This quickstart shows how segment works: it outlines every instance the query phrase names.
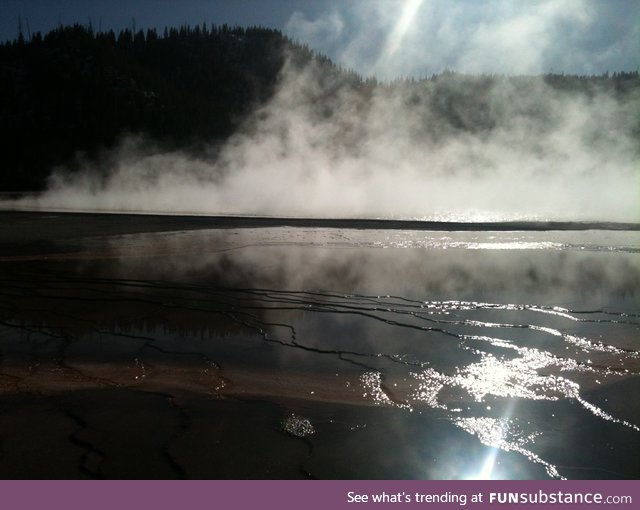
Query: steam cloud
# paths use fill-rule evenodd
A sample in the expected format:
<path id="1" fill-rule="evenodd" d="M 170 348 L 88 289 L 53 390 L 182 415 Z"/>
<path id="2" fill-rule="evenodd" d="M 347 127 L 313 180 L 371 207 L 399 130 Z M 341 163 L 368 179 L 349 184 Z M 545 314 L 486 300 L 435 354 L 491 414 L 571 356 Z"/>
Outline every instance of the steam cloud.
<path id="1" fill-rule="evenodd" d="M 443 89 L 458 91 L 466 86 L 462 75 L 431 81 L 356 89 L 344 85 L 339 76 L 332 78 L 314 64 L 302 69 L 288 63 L 282 71 L 278 91 L 215 156 L 196 158 L 180 152 L 166 152 L 141 138 L 129 138 L 103 160 L 86 164 L 84 171 L 73 174 L 59 169 L 51 176 L 49 190 L 39 197 L 21 200 L 20 206 L 61 209 L 331 217 L 409 218 L 482 221 L 520 219 L 640 221 L 640 172 L 637 134 L 640 92 L 619 96 L 603 92 L 590 95 L 561 92 L 532 77 L 522 78 L 524 85 L 517 87 L 517 79 L 496 78 L 482 92 L 485 109 L 475 107 L 472 93 L 446 117 L 436 106 Z M 388 66 L 396 46 L 414 30 L 409 22 L 395 31 L 396 42 L 388 39 L 372 69 Z M 535 16 L 546 16 L 543 26 L 557 29 L 569 14 L 554 3 L 544 2 Z M 339 32 L 342 22 L 337 16 L 312 24 L 295 15 L 289 23 L 314 35 L 326 25 Z M 490 41 L 476 41 L 471 50 L 462 53 L 469 62 L 479 61 Z M 535 13 L 528 7 L 521 17 L 502 24 L 505 39 L 527 17 Z M 539 61 L 545 46 L 529 53 L 515 52 L 529 68 Z M 361 44 L 357 38 L 344 50 L 356 53 Z M 484 125 L 485 129 L 460 129 L 456 122 L 469 126 Z M 471 39 L 484 33 L 480 26 Z"/>

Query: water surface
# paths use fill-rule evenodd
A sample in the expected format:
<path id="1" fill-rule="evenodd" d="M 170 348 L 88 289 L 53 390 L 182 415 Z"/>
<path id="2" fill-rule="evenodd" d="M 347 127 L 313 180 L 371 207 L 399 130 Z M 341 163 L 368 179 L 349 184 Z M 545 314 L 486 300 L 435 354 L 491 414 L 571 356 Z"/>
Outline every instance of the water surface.
<path id="1" fill-rule="evenodd" d="M 212 478 L 639 478 L 640 407 L 635 396 L 640 388 L 640 233 L 636 231 L 430 231 L 307 227 L 213 228 L 132 232 L 132 225 L 117 223 L 87 236 L 87 223 L 74 236 L 69 217 L 52 214 L 49 231 L 39 231 L 27 214 L 20 233 L 5 230 L 0 247 L 0 414 L 0 473 L 3 477 Z"/>

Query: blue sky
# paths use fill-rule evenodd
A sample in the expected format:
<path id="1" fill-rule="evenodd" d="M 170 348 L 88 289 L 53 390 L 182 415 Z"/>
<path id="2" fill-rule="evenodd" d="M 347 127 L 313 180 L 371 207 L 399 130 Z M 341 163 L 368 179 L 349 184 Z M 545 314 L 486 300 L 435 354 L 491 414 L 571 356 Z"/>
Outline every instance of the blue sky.
<path id="1" fill-rule="evenodd" d="M 120 29 L 134 24 L 140 28 L 202 23 L 258 25 L 280 29 L 294 38 L 329 56 L 338 63 L 364 74 L 389 79 L 399 76 L 424 76 L 450 69 L 462 72 L 501 72 L 515 74 L 550 72 L 588 74 L 619 70 L 637 70 L 640 65 L 640 0 L 341 0 L 315 1 L 307 0 L 0 0 L 0 40 L 16 37 L 19 17 L 24 31 L 46 31 L 60 24 L 92 22 L 95 27 Z"/>

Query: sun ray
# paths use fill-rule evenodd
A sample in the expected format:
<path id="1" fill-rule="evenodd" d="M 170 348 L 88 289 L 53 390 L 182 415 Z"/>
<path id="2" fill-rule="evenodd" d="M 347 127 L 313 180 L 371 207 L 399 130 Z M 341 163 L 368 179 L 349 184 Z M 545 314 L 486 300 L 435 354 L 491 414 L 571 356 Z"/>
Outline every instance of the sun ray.
<path id="1" fill-rule="evenodd" d="M 398 51 L 405 36 L 414 21 L 415 17 L 423 2 L 423 0 L 407 0 L 402 8 L 402 12 L 387 41 L 383 55 L 385 57 L 391 57 Z"/>

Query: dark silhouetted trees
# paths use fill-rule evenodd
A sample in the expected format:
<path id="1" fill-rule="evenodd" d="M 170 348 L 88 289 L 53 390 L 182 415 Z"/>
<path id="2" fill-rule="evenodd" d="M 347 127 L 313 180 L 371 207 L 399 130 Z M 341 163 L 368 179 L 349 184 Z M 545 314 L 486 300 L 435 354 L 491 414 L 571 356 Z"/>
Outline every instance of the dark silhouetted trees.
<path id="1" fill-rule="evenodd" d="M 277 85 L 279 73 L 288 57 L 294 67 L 303 67 L 313 60 L 322 70 L 317 75 L 319 93 L 313 99 L 324 117 L 330 119 L 337 103 L 331 101 L 342 86 L 358 93 L 364 109 L 370 99 L 401 91 L 409 106 L 425 112 L 423 136 L 437 138 L 458 131 L 475 132 L 493 129 L 500 105 L 495 96 L 496 86 L 505 85 L 517 115 L 542 117 L 553 114 L 542 105 L 527 103 L 528 91 L 538 86 L 541 77 L 471 76 L 448 71 L 422 80 L 408 79 L 385 84 L 371 78 L 365 80 L 354 72 L 338 68 L 327 57 L 316 54 L 306 46 L 294 43 L 277 31 L 258 27 L 203 26 L 165 27 L 160 36 L 155 29 L 129 29 L 104 32 L 80 25 L 60 27 L 44 35 L 35 33 L 0 45 L 0 190 L 35 190 L 43 188 L 47 176 L 56 165 L 73 166 L 77 153 L 88 159 L 113 146 L 126 133 L 142 133 L 169 149 L 196 150 L 223 143 L 252 111 L 271 97 Z M 544 75 L 541 81 L 559 94 L 581 94 L 591 98 L 602 92 L 619 96 L 638 94 L 640 90 L 638 71 L 589 76 Z"/>
<path id="2" fill-rule="evenodd" d="M 98 151 L 113 145 L 123 133 L 143 133 L 170 147 L 190 147 L 226 139 L 246 114 L 257 104 L 264 102 L 272 94 L 287 51 L 295 53 L 299 60 L 308 61 L 313 57 L 310 51 L 292 43 L 279 32 L 271 29 L 206 26 L 167 28 L 162 38 L 153 30 L 93 32 L 93 28 L 76 25 L 58 28 L 43 36 L 37 32 L 28 42 L 22 37 L 0 46 L 0 145 L 3 161 L 0 171 L 0 190 L 40 189 L 53 166 L 72 162 L 75 154 L 81 152 L 90 157 Z"/>

